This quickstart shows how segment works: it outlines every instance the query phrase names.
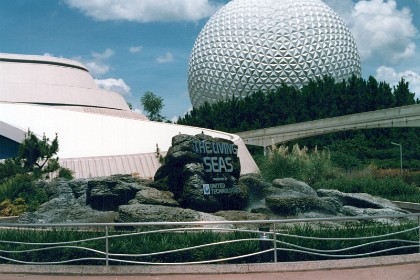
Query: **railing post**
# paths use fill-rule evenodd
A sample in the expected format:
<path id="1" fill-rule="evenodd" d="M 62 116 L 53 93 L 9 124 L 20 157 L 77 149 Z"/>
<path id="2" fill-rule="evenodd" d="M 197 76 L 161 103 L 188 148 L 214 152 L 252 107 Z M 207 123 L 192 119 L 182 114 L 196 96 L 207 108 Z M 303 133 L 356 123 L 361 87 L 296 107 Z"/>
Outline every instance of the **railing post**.
<path id="1" fill-rule="evenodd" d="M 269 223 L 267 228 L 267 225 L 261 226 L 259 228 L 260 234 L 259 232 L 259 237 L 260 241 L 259 242 L 260 250 L 263 251 L 268 250 L 270 247 L 270 226 Z M 261 255 L 263 262 L 269 262 L 271 261 L 271 257 L 269 254 L 269 252 L 267 252 Z"/>
<path id="2" fill-rule="evenodd" d="M 109 266 L 109 241 L 108 234 L 109 236 L 108 227 L 106 224 L 105 229 L 105 244 L 106 260 L 106 266 Z"/>
<path id="3" fill-rule="evenodd" d="M 419 248 L 419 254 L 420 252 L 420 213 L 417 217 L 419 229 L 418 230 L 418 234 Z"/>
<path id="4" fill-rule="evenodd" d="M 274 262 L 277 262 L 277 240 L 276 229 L 276 225 L 277 224 L 273 223 L 273 241 L 274 257 Z M 420 219 L 420 216 L 419 217 Z"/>

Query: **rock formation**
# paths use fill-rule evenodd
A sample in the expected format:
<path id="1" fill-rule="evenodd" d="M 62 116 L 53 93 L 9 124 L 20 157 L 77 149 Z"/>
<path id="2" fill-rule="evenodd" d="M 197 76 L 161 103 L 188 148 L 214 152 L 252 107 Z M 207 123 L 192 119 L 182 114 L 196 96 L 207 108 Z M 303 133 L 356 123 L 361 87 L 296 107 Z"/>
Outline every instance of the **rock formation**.
<path id="1" fill-rule="evenodd" d="M 180 134 L 172 138 L 172 146 L 168 151 L 163 164 L 158 170 L 154 179 L 157 186 L 167 186 L 168 190 L 172 192 L 175 198 L 182 207 L 188 208 L 201 211 L 212 212 L 222 210 L 243 209 L 246 204 L 248 193 L 246 186 L 238 183 L 240 172 L 240 163 L 237 153 L 237 146 L 231 141 L 223 139 L 215 138 L 202 134 L 194 136 Z"/>
<path id="2" fill-rule="evenodd" d="M 17 222 L 25 223 L 118 222 L 199 221 L 250 220 L 260 220 L 288 218 L 338 216 L 370 216 L 406 213 L 388 200 L 365 194 L 348 194 L 333 190 L 315 190 L 305 183 L 291 178 L 276 179 L 272 182 L 265 182 L 259 174 L 249 174 L 239 177 L 240 165 L 237 155 L 237 148 L 231 141 L 213 138 L 202 134 L 194 136 L 180 134 L 174 137 L 170 148 L 162 166 L 157 172 L 154 181 L 134 177 L 130 175 L 118 175 L 94 179 L 62 180 L 57 179 L 50 182 L 38 182 L 47 190 L 50 200 L 33 213 L 24 213 Z"/>

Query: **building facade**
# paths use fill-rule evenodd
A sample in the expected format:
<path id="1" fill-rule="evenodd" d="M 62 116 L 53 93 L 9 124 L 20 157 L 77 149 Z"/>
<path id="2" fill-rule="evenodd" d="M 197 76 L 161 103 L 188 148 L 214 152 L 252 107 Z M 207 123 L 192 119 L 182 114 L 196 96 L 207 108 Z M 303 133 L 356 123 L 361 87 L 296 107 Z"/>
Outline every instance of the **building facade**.
<path id="1" fill-rule="evenodd" d="M 235 135 L 199 128 L 150 121 L 144 116 L 131 111 L 123 97 L 115 93 L 99 89 L 86 67 L 78 62 L 66 59 L 44 56 L 5 54 L 0 54 L 0 158 L 12 157 L 16 155 L 19 143 L 23 141 L 29 128 L 38 137 L 46 136 L 52 140 L 58 134 L 60 164 L 74 171 L 76 179 L 117 174 L 136 174 L 141 177 L 152 178 L 159 166 L 156 152 L 157 146 L 163 154 L 169 149 L 173 136 L 180 133 L 194 135 L 203 132 L 211 136 L 229 139 L 239 146 L 239 156 L 241 160 L 242 173 L 258 172 L 258 168 L 241 139 Z"/>

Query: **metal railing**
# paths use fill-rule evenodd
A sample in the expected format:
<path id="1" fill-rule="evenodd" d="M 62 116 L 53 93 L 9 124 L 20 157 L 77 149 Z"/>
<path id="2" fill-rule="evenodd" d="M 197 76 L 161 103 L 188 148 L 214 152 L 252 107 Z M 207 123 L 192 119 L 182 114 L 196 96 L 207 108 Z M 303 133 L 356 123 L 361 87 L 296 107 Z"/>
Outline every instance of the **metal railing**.
<path id="1" fill-rule="evenodd" d="M 35 264 L 99 264 L 127 264 L 168 265 L 243 262 L 277 262 L 280 256 L 295 254 L 306 258 L 335 259 L 365 257 L 384 254 L 420 253 L 420 213 L 402 215 L 387 215 L 371 217 L 343 217 L 242 221 L 165 222 L 125 223 L 85 223 L 63 224 L 20 224 L 10 223 L 0 224 L 0 259 L 2 263 Z M 197 244 L 192 244 L 179 248 L 174 243 L 169 248 L 150 252 L 150 248 L 141 247 L 135 252 L 129 252 L 140 240 L 151 239 L 158 243 L 173 243 L 167 236 L 184 236 L 190 233 L 213 233 L 221 239 Z M 174 259 L 199 251 L 215 252 L 224 246 L 229 255 L 211 259 L 170 261 L 164 261 L 171 255 L 175 255 Z M 397 230 L 370 235 L 370 229 L 376 227 L 374 221 L 383 219 L 408 221 L 405 228 L 388 226 Z M 324 236 L 322 232 L 339 230 L 360 229 L 362 223 L 363 229 L 356 236 L 334 237 Z M 298 226 L 302 232 L 303 228 L 312 229 L 322 233 L 314 236 L 292 232 Z M 66 255 L 68 259 L 44 260 L 46 255 L 52 256 Z M 60 241 L 47 241 L 51 234 L 61 234 Z M 242 247 L 251 248 L 246 252 L 237 252 L 227 246 L 238 249 Z M 71 240 L 64 240 L 69 233 L 73 234 Z M 325 226 L 324 223 L 336 223 L 332 227 Z M 309 247 L 310 243 L 318 243 L 318 247 Z M 119 247 L 111 246 L 114 241 L 118 241 Z M 341 244 L 336 247 L 326 246 L 333 243 Z M 38 240 L 23 240 L 33 238 Z M 305 246 L 299 244 L 304 242 Z"/>

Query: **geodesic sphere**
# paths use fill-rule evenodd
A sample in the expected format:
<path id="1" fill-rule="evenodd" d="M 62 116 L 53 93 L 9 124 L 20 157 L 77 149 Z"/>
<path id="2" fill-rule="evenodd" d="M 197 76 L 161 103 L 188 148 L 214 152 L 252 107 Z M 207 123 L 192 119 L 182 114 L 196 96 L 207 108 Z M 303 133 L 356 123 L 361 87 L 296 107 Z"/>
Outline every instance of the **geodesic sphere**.
<path id="1" fill-rule="evenodd" d="M 233 95 L 242 97 L 260 90 L 264 91 L 276 89 L 283 82 L 289 85 L 300 87 L 312 79 L 328 75 L 332 76 L 338 81 L 349 78 L 353 74 L 360 76 L 361 70 L 359 55 L 352 35 L 340 17 L 330 8 L 320 0 L 232 0 L 211 17 L 200 33 L 195 42 L 189 61 L 188 85 L 191 102 L 195 108 L 207 101 L 211 104 L 219 100 L 231 99 Z"/>

